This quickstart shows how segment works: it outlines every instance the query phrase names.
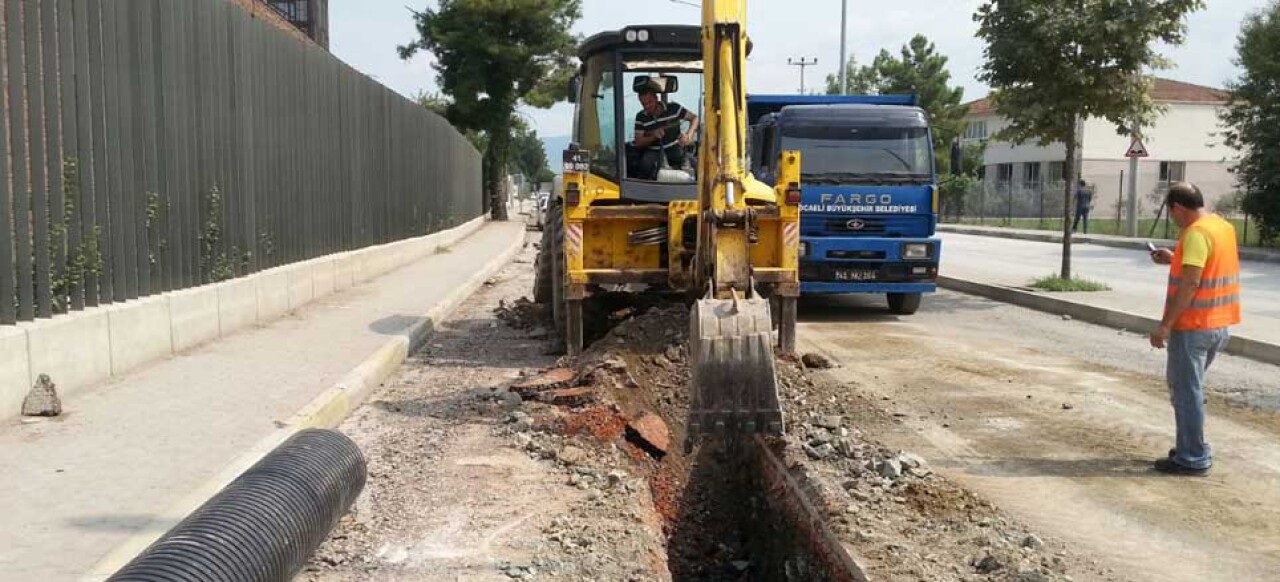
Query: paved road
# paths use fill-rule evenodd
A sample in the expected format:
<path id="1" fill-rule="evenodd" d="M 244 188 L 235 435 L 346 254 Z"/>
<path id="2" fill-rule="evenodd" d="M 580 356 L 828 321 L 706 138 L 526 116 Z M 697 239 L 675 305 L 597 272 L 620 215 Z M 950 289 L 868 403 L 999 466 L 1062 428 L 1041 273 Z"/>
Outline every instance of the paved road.
<path id="1" fill-rule="evenodd" d="M 980 236 L 942 233 L 943 247 L 942 275 L 1010 286 L 1026 286 L 1032 279 L 1056 273 L 1061 264 L 1061 246 L 1057 244 Z M 1076 275 L 1106 283 L 1112 291 L 1085 294 L 1075 293 L 1068 295 L 1072 300 L 1085 301 L 1100 306 L 1158 318 L 1162 309 L 1168 268 L 1152 264 L 1145 252 L 1093 245 L 1074 245 L 1073 250 L 1073 267 Z M 1244 262 L 1242 275 L 1244 323 L 1235 330 L 1254 339 L 1280 344 L 1280 263 Z"/>
<path id="2" fill-rule="evenodd" d="M 893 447 L 920 453 L 937 470 L 1005 510 L 1044 537 L 1063 541 L 1078 555 L 1099 561 L 1103 573 L 1082 579 L 1126 581 L 1274 580 L 1280 566 L 1280 373 L 1278 367 L 1231 356 L 1221 357 L 1210 373 L 1208 438 L 1217 452 L 1213 473 L 1207 478 L 1171 478 L 1151 471 L 1150 462 L 1172 446 L 1174 426 L 1163 377 L 1163 353 L 1148 347 L 1144 337 L 951 292 L 929 296 L 918 314 L 900 319 L 887 313 L 878 298 L 840 297 L 801 299 L 800 350 L 824 352 L 841 366 L 831 371 L 855 393 L 888 407 L 902 422 L 876 426 L 874 419 L 855 419 L 855 423 Z"/>
<path id="3" fill-rule="evenodd" d="M 78 393 L 68 405 L 68 414 L 53 423 L 0 425 L 0 552 L 0 581 L 76 581 L 102 557 L 139 532 L 156 529 L 167 513 L 313 399 L 471 277 L 477 268 L 505 251 L 523 225 L 515 222 L 489 225 L 442 253 L 433 255 L 370 282 L 317 301 L 269 325 L 248 330 Z"/>

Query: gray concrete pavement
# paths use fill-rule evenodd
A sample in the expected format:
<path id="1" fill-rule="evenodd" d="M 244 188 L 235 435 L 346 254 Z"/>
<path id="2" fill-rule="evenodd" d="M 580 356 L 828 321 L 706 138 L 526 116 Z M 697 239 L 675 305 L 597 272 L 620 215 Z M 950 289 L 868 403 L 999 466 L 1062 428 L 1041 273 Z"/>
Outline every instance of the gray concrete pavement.
<path id="1" fill-rule="evenodd" d="M 0 517 L 0 581 L 77 581 L 104 556 L 142 530 L 153 526 L 157 517 L 191 495 L 386 343 L 475 276 L 482 265 L 506 251 L 525 228 L 520 222 L 490 224 L 446 251 L 426 258 L 370 282 L 320 300 L 272 324 L 247 331 L 158 362 L 78 394 L 63 417 L 47 423 L 0 425 Z"/>
<path id="2" fill-rule="evenodd" d="M 1162 310 L 1168 267 L 1152 264 L 1146 251 L 1085 244 L 1073 246 L 1073 272 L 1078 276 L 1106 283 L 1112 290 L 1095 293 L 1054 294 L 1077 302 L 1159 318 Z M 1061 244 L 949 233 L 942 233 L 943 245 L 942 275 L 984 283 L 1019 287 L 1028 285 L 1033 279 L 1057 273 L 1061 262 Z M 1246 261 L 1242 268 L 1244 322 L 1236 328 L 1237 332 L 1265 342 L 1280 344 L 1280 264 Z"/>

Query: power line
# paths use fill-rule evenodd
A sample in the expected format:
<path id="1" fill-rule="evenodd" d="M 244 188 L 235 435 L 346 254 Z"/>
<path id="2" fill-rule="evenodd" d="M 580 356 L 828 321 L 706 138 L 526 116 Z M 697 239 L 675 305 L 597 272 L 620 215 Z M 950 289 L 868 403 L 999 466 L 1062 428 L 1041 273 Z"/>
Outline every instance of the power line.
<path id="1" fill-rule="evenodd" d="M 800 67 L 801 80 L 800 91 L 801 95 L 806 94 L 805 77 L 805 69 L 810 66 L 816 65 L 818 62 L 818 58 L 801 57 L 797 58 L 788 58 L 788 65 Z"/>

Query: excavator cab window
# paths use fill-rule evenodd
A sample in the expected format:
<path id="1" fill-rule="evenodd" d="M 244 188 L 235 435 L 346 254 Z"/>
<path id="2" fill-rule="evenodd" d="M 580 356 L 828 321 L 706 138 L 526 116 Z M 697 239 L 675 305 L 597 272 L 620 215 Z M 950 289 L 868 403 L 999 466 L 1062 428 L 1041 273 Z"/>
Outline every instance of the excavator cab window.
<path id="1" fill-rule="evenodd" d="M 616 148 L 616 97 L 615 56 L 609 53 L 594 56 L 585 63 L 578 106 L 580 110 L 576 139 L 579 146 L 590 154 L 590 167 L 593 174 L 615 180 L 619 177 Z"/>
<path id="2" fill-rule="evenodd" d="M 683 110 L 701 116 L 702 82 L 702 71 L 681 70 L 678 63 L 654 61 L 632 61 L 625 63 L 624 86 L 630 86 L 631 93 L 625 101 L 623 113 L 627 167 L 627 179 L 664 183 L 691 184 L 696 182 L 696 161 L 697 139 L 684 146 L 670 145 L 661 152 L 653 146 L 636 148 L 635 141 L 640 119 L 652 119 L 642 115 L 643 107 L 640 98 L 641 92 L 652 92 L 660 101 L 668 116 L 677 115 Z M 664 123 L 663 130 L 669 134 L 687 133 L 690 127 L 689 121 L 677 118 Z"/>

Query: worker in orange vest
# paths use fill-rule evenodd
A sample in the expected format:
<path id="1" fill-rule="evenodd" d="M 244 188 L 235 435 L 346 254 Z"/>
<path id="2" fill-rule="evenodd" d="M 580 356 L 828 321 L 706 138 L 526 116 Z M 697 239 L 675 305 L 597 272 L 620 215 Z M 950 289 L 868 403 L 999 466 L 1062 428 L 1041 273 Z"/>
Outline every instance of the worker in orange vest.
<path id="1" fill-rule="evenodd" d="M 1212 464 L 1212 451 L 1204 437 L 1205 408 L 1204 375 L 1216 357 L 1227 345 L 1230 335 L 1229 327 L 1241 322 L 1240 271 L 1236 233 L 1232 224 L 1215 214 L 1205 212 L 1202 192 L 1191 183 L 1179 182 L 1171 186 L 1165 202 L 1170 216 L 1182 230 L 1176 250 L 1153 249 L 1151 259 L 1158 264 L 1171 265 L 1163 319 L 1149 339 L 1154 348 L 1168 348 L 1167 375 L 1176 422 L 1176 444 L 1167 457 L 1155 461 L 1155 470 L 1178 475 L 1205 475 Z"/>

